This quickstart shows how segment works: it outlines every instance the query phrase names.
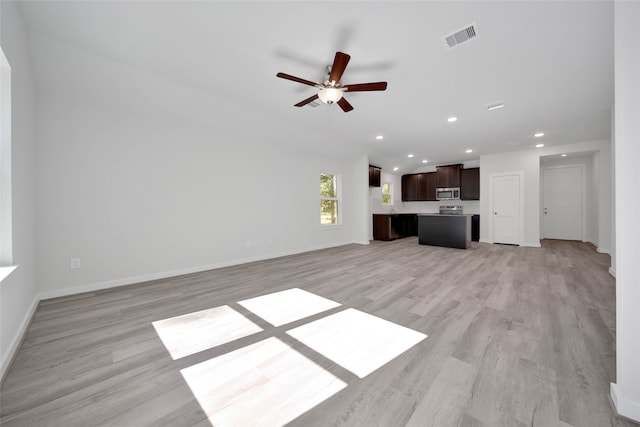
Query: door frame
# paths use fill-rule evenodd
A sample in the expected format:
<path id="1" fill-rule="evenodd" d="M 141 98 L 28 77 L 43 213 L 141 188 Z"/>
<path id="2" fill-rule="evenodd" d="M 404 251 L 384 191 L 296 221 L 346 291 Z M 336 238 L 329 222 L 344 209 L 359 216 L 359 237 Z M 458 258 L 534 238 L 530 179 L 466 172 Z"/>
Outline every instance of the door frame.
<path id="1" fill-rule="evenodd" d="M 579 168 L 581 175 L 581 219 L 582 223 L 580 240 L 586 243 L 587 229 L 587 189 L 586 166 L 583 164 L 577 163 L 579 164 L 572 164 L 549 166 L 541 167 L 540 186 L 540 235 L 541 239 L 545 239 L 544 218 L 544 176 L 545 170 L 550 169 Z"/>
<path id="2" fill-rule="evenodd" d="M 515 172 L 497 173 L 493 173 L 489 175 L 489 213 L 492 219 L 489 223 L 489 237 L 490 235 L 489 243 L 494 243 L 493 217 L 494 207 L 494 200 L 493 196 L 494 180 L 497 177 L 518 175 L 519 179 L 519 218 L 518 245 L 523 246 L 524 230 L 524 171 L 513 171 Z"/>

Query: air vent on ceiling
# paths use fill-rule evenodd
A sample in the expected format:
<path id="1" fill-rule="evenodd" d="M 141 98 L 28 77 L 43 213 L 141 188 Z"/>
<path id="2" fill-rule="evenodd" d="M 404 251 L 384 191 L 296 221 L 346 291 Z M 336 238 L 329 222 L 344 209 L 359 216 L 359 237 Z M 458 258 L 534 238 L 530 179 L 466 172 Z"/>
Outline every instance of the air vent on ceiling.
<path id="1" fill-rule="evenodd" d="M 452 48 L 461 44 L 477 37 L 478 35 L 477 27 L 475 23 L 473 23 L 468 26 L 443 37 L 442 38 L 445 44 L 448 48 Z"/>

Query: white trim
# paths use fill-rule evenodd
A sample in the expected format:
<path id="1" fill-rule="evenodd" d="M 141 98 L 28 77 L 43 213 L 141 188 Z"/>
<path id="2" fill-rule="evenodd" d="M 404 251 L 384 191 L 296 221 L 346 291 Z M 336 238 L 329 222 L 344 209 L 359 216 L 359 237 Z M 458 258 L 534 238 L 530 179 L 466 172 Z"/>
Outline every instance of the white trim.
<path id="1" fill-rule="evenodd" d="M 5 353 L 2 357 L 0 368 L 0 379 L 3 381 L 6 374 L 23 340 L 29 325 L 40 300 L 40 296 L 36 295 L 30 307 L 25 314 L 20 324 L 20 326 L 13 338 Z"/>
<path id="2" fill-rule="evenodd" d="M 321 245 L 267 255 L 226 261 L 218 263 L 169 271 L 142 275 L 111 280 L 42 292 L 39 295 L 39 299 L 43 300 L 106 289 L 173 277 L 238 265 L 308 252 L 351 244 L 369 244 L 362 241 L 349 241 L 338 243 L 325 245 Z"/>
<path id="3" fill-rule="evenodd" d="M 610 383 L 610 393 L 613 403 L 618 414 L 629 419 L 636 421 L 640 421 L 640 402 L 636 402 L 628 399 L 623 395 L 618 387 L 616 383 Z"/>
<path id="4" fill-rule="evenodd" d="M 612 267 L 610 267 L 608 271 L 610 275 L 614 277 L 615 279 L 616 277 L 616 269 Z"/>
<path id="5" fill-rule="evenodd" d="M 526 242 L 524 243 L 523 243 L 519 246 L 525 247 L 529 247 L 540 248 L 541 246 L 542 245 L 538 242 Z"/>
<path id="6" fill-rule="evenodd" d="M 11 67 L 0 45 L 0 130 L 0 240 L 0 266 L 11 266 L 13 263 L 13 240 L 12 183 L 12 120 Z"/>
<path id="7" fill-rule="evenodd" d="M 518 245 L 523 245 L 524 235 L 524 189 L 524 171 L 514 171 L 516 172 L 494 173 L 489 175 L 489 205 L 490 209 L 489 212 L 491 215 L 494 211 L 493 206 L 493 189 L 494 185 L 493 181 L 494 177 L 518 175 L 519 179 L 519 230 Z M 494 243 L 493 234 L 493 218 L 489 223 L 489 232 L 490 240 L 486 243 Z"/>
<path id="8" fill-rule="evenodd" d="M 601 253 L 611 255 L 611 250 L 607 248 L 604 248 L 596 247 L 596 251 L 599 253 Z"/>
<path id="9" fill-rule="evenodd" d="M 320 224 L 320 229 L 323 230 L 339 229 L 344 227 L 344 225 L 339 223 L 337 224 Z"/>
<path id="10" fill-rule="evenodd" d="M 37 293 L 29 309 L 23 318 L 19 328 L 7 350 L 2 356 L 0 368 L 0 382 L 3 380 L 22 342 L 40 301 L 43 300 L 111 288 L 178 276 L 258 261 L 276 258 L 351 244 L 369 245 L 370 241 L 351 241 L 342 243 L 316 246 L 303 249 L 282 252 L 268 256 L 260 256 L 224 262 L 203 266 L 137 276 L 84 285 Z"/>

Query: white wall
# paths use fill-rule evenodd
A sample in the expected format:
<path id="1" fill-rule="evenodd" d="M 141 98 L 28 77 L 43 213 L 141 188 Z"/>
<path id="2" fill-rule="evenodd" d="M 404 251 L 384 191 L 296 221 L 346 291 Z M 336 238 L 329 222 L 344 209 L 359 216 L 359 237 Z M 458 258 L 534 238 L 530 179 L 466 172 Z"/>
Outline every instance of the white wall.
<path id="1" fill-rule="evenodd" d="M 640 228 L 638 224 L 638 212 L 640 212 L 640 192 L 637 187 L 640 180 L 640 169 L 637 165 L 637 160 L 640 156 L 640 58 L 637 51 L 640 40 L 640 27 L 637 22 L 640 17 L 640 2 L 615 1 L 615 113 L 616 223 L 616 381 L 611 388 L 611 395 L 618 412 L 622 415 L 640 421 L 640 266 L 638 260 L 638 242 L 640 242 Z"/>
<path id="2" fill-rule="evenodd" d="M 37 68 L 44 73 L 38 99 L 38 185 L 39 197 L 38 284 L 44 298 L 250 261 L 353 242 L 366 243 L 368 233 L 363 222 L 367 212 L 367 160 L 363 157 L 338 159 L 310 153 L 304 149 L 305 141 L 300 141 L 300 151 L 278 143 L 279 131 L 289 123 L 274 123 L 268 118 L 260 122 L 245 123 L 238 105 L 222 102 L 199 91 L 77 48 L 35 37 Z M 323 229 L 319 224 L 319 176 L 323 171 L 341 175 L 343 226 Z M 256 125 L 265 129 L 264 141 L 247 140 L 243 130 Z M 188 102 L 202 106 L 200 117 L 189 117 L 179 113 Z M 70 81 L 64 72 L 71 67 L 82 67 L 82 81 Z M 81 269 L 70 269 L 70 258 L 80 258 Z"/>
<path id="3" fill-rule="evenodd" d="M 372 238 L 372 217 L 370 214 L 370 201 L 368 188 L 369 178 L 369 160 L 368 156 L 363 156 L 355 162 L 353 168 L 353 179 L 354 179 L 352 200 L 353 206 L 354 235 L 353 242 L 367 245 Z"/>
<path id="4" fill-rule="evenodd" d="M 523 172 L 524 178 L 524 210 L 523 214 L 524 228 L 524 235 L 521 245 L 536 247 L 540 245 L 540 197 L 540 157 L 569 153 L 598 152 L 598 174 L 597 181 L 599 186 L 598 195 L 598 245 L 605 249 L 610 248 L 612 226 L 610 213 L 611 205 L 611 180 L 610 141 L 591 141 L 580 143 L 559 145 L 528 150 L 481 156 L 480 162 L 481 188 L 481 195 L 489 194 L 490 178 L 492 174 L 519 172 Z M 480 212 L 481 218 L 491 218 L 490 203 L 489 197 L 481 197 L 480 204 Z M 480 241 L 491 242 L 489 221 L 481 221 L 480 228 Z"/>
<path id="5" fill-rule="evenodd" d="M 1 28 L 0 41 L 4 52 L 12 68 L 12 159 L 12 187 L 13 225 L 12 229 L 13 245 L 13 263 L 20 265 L 12 274 L 0 283 L 0 347 L 1 377 L 5 374 L 6 370 L 37 301 L 36 272 L 36 223 L 35 219 L 36 205 L 35 163 L 36 157 L 35 119 L 36 115 L 35 87 L 28 47 L 28 41 L 21 15 L 17 3 L 3 0 L 0 4 Z"/>

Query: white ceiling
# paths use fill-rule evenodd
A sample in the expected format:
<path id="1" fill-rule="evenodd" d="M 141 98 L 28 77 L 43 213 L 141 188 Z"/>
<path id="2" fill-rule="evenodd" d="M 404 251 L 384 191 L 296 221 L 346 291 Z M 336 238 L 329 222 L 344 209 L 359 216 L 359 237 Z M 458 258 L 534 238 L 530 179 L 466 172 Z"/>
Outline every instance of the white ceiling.
<path id="1" fill-rule="evenodd" d="M 396 165 L 403 174 L 423 166 L 421 159 L 428 159 L 430 165 L 473 160 L 484 154 L 533 148 L 535 131 L 545 131 L 542 143 L 553 145 L 609 138 L 613 97 L 613 1 L 387 2 L 243 2 L 84 2 L 30 1 L 20 3 L 32 41 L 38 90 L 42 93 L 89 91 L 99 99 L 118 101 L 138 90 L 150 105 L 164 104 L 167 111 L 211 123 L 242 138 L 341 155 L 369 154 L 371 162 L 388 171 Z M 355 110 L 344 114 L 337 105 L 296 108 L 292 105 L 312 95 L 315 88 L 276 78 L 277 71 L 320 82 L 337 49 L 352 55 L 342 83 L 388 81 L 388 91 L 345 94 Z M 475 22 L 480 36 L 451 50 L 445 47 L 441 37 Z M 164 84 L 167 93 L 144 92 L 144 86 L 154 79 Z M 506 108 L 489 112 L 484 105 L 503 99 Z M 457 123 L 447 123 L 447 116 L 458 116 Z M 385 135 L 382 141 L 375 140 L 377 134 Z"/>

